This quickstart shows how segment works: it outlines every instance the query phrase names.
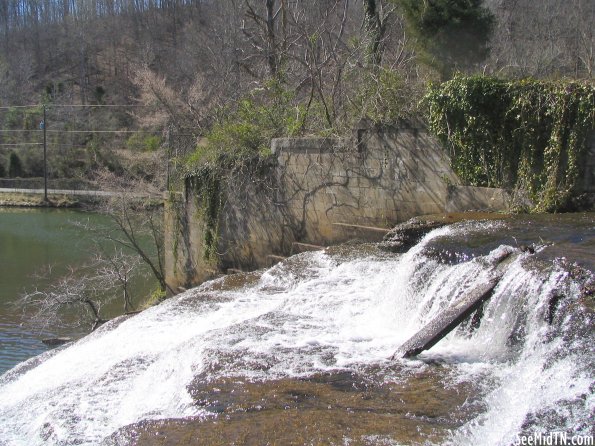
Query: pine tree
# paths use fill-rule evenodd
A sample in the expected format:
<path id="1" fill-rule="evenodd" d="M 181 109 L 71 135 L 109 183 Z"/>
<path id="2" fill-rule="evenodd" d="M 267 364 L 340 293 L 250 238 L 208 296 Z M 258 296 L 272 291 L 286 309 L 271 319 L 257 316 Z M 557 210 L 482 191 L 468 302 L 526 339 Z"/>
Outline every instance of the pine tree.
<path id="1" fill-rule="evenodd" d="M 11 152 L 9 156 L 9 163 L 8 176 L 11 178 L 21 177 L 23 174 L 22 162 L 17 153 Z"/>
<path id="2" fill-rule="evenodd" d="M 489 52 L 489 41 L 494 25 L 494 17 L 488 9 L 482 6 L 483 0 L 394 0 L 400 7 L 410 32 L 417 38 L 417 46 L 422 60 L 429 65 L 437 69 L 443 79 L 449 79 L 456 70 L 465 71 L 471 69 L 485 59 Z"/>

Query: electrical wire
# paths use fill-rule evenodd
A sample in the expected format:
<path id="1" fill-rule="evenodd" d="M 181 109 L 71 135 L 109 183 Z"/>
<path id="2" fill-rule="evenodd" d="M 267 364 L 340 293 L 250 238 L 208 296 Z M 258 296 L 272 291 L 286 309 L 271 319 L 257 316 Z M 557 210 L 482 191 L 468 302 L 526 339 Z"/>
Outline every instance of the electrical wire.
<path id="1" fill-rule="evenodd" d="M 94 108 L 113 107 L 132 108 L 145 107 L 149 107 L 149 105 L 139 104 L 46 104 L 45 107 L 48 108 L 67 108 L 65 107 L 74 108 Z M 25 108 L 39 108 L 44 106 L 44 104 L 33 104 L 35 105 L 30 105 L 0 106 L 0 110 L 5 110 Z"/>
<path id="2" fill-rule="evenodd" d="M 66 133 L 64 134 L 73 133 L 131 133 L 135 133 L 154 134 L 161 133 L 160 131 L 152 130 L 154 131 L 135 130 L 59 130 L 47 129 L 45 133 Z M 0 129 L 0 132 L 9 133 L 39 132 L 43 132 L 43 129 Z"/>

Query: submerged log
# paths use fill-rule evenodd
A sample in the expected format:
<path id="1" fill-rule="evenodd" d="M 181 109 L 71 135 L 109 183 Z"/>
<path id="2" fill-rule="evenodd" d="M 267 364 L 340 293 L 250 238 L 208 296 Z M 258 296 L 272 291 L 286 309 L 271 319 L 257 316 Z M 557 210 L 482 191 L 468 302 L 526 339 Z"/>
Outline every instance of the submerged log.
<path id="1" fill-rule="evenodd" d="M 391 359 L 404 358 L 408 358 L 416 355 L 430 348 L 443 338 L 482 305 L 490 296 L 500 279 L 500 275 L 474 288 L 465 294 L 456 302 L 433 319 L 412 337 L 401 346 L 393 355 Z"/>
<path id="2" fill-rule="evenodd" d="M 56 337 L 54 338 L 48 338 L 42 339 L 42 343 L 49 346 L 58 346 L 72 341 L 72 338 L 68 337 Z"/>
<path id="3" fill-rule="evenodd" d="M 306 243 L 298 242 L 294 242 L 293 241 L 292 246 L 294 252 L 297 251 L 298 253 L 310 251 L 315 251 L 324 250 L 325 248 L 324 246 Z"/>
<path id="4" fill-rule="evenodd" d="M 288 258 L 284 256 L 274 255 L 271 254 L 266 257 L 268 258 L 275 261 L 282 261 Z"/>
<path id="5" fill-rule="evenodd" d="M 374 232 L 376 232 L 380 233 L 384 235 L 390 232 L 392 230 L 385 228 L 377 227 L 361 225 L 345 223 L 332 223 L 332 225 L 359 230 Z"/>

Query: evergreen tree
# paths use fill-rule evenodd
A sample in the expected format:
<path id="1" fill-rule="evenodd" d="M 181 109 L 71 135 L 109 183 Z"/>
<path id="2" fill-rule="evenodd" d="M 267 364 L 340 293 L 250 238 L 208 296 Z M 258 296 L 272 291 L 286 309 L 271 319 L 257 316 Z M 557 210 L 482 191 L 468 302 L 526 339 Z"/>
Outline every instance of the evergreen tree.
<path id="1" fill-rule="evenodd" d="M 17 153 L 11 152 L 9 156 L 9 163 L 8 176 L 11 178 L 21 177 L 23 174 L 22 162 Z"/>
<path id="2" fill-rule="evenodd" d="M 454 71 L 471 69 L 487 57 L 489 50 L 488 44 L 494 25 L 494 17 L 488 9 L 482 6 L 482 0 L 394 0 L 400 7 L 410 32 L 417 37 L 418 50 L 423 61 L 437 69 L 444 80 L 451 77 Z"/>

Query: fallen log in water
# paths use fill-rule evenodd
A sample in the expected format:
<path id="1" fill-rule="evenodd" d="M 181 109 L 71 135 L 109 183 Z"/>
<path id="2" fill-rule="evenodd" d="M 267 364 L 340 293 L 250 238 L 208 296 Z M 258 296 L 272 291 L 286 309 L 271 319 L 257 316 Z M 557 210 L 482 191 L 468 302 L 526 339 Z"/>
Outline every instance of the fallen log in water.
<path id="1" fill-rule="evenodd" d="M 310 251 L 315 251 L 324 250 L 325 248 L 324 246 L 306 243 L 298 242 L 293 242 L 292 245 L 292 252 L 296 252 L 298 253 Z"/>
<path id="2" fill-rule="evenodd" d="M 68 337 L 56 337 L 54 338 L 46 338 L 42 339 L 42 343 L 49 346 L 55 346 L 62 345 L 64 344 L 72 341 L 72 338 Z"/>
<path id="3" fill-rule="evenodd" d="M 491 293 L 499 281 L 501 276 L 500 275 L 474 288 L 465 294 L 455 303 L 433 319 L 412 337 L 401 346 L 393 355 L 391 359 L 404 358 L 408 358 L 416 355 L 425 350 L 429 349 L 449 333 L 476 310 L 490 297 Z"/>

